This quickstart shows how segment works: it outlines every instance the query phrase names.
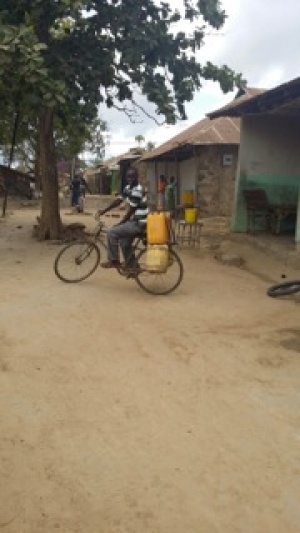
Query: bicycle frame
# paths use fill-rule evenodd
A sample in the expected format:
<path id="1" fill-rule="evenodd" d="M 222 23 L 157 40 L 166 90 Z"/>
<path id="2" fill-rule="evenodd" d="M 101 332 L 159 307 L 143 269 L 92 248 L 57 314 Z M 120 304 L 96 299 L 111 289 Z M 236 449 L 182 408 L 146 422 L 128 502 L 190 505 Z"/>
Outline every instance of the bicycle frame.
<path id="1" fill-rule="evenodd" d="M 97 240 L 101 240 L 99 241 L 103 242 L 103 238 L 106 234 L 107 232 L 107 228 L 104 223 L 105 222 L 99 221 L 96 226 L 93 232 L 92 231 L 93 242 L 97 243 L 96 242 Z"/>
<path id="2" fill-rule="evenodd" d="M 140 250 L 146 247 L 146 234 L 142 234 L 136 237 L 133 242 L 132 248 L 132 252 L 125 262 L 122 264 L 120 266 L 117 270 L 120 275 L 127 276 L 128 274 L 128 265 L 131 261 L 134 256 L 135 258 L 135 252 Z M 105 239 L 108 229 L 104 222 L 99 221 L 96 227 L 92 233 L 92 240 L 96 245 L 99 240 L 103 246 L 107 249 L 106 239 Z"/>
<path id="3" fill-rule="evenodd" d="M 151 294 L 161 295 L 168 294 L 176 289 L 182 281 L 184 269 L 180 258 L 173 249 L 174 240 L 167 243 L 169 251 L 169 260 L 166 270 L 147 269 L 147 244 L 146 235 L 143 233 L 135 238 L 132 243 L 132 254 L 116 269 L 119 274 L 126 278 L 133 278 L 142 289 Z M 102 221 L 99 221 L 96 226 L 93 232 L 89 233 L 84 240 L 69 243 L 61 249 L 55 259 L 54 268 L 55 273 L 60 280 L 69 283 L 74 283 L 82 281 L 86 279 L 95 271 L 99 264 L 101 259 L 100 247 L 107 248 L 106 235 L 107 229 Z"/>

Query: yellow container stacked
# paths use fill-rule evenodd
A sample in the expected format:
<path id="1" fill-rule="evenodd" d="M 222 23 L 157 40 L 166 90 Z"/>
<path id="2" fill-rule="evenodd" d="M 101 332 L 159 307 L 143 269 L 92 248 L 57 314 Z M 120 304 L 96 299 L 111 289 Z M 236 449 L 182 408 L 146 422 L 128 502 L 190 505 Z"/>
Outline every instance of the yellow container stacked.
<path id="1" fill-rule="evenodd" d="M 147 240 L 148 244 L 153 244 L 157 245 L 162 244 L 166 244 L 169 239 L 169 231 L 167 221 L 167 214 L 163 212 L 156 212 L 152 213 L 149 213 L 147 219 Z"/>
<path id="2" fill-rule="evenodd" d="M 169 250 L 167 245 L 148 245 L 146 255 L 146 267 L 147 271 L 152 272 L 164 272 L 167 270 L 169 262 Z"/>
<path id="3" fill-rule="evenodd" d="M 146 257 L 146 269 L 150 272 L 164 272 L 167 270 L 169 257 L 169 249 L 167 244 L 169 239 L 169 213 L 161 212 L 155 212 L 149 214 L 147 218 L 147 244 L 148 242 Z"/>

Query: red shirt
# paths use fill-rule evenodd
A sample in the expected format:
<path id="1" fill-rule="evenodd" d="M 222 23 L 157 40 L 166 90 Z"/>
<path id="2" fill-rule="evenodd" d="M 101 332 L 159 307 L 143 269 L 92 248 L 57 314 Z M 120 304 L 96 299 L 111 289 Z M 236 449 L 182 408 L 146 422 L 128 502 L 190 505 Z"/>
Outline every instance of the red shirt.
<path id="1" fill-rule="evenodd" d="M 165 192 L 165 190 L 166 186 L 165 181 L 160 179 L 158 183 L 158 192 L 161 193 Z"/>

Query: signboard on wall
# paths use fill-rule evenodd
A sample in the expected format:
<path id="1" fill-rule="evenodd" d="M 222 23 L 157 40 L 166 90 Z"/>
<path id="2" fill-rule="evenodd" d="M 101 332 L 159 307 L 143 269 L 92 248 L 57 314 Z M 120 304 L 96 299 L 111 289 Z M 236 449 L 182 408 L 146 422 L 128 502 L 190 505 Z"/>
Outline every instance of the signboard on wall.
<path id="1" fill-rule="evenodd" d="M 233 163 L 233 155 L 231 154 L 223 154 L 223 161 L 222 159 L 223 166 L 231 166 Z"/>

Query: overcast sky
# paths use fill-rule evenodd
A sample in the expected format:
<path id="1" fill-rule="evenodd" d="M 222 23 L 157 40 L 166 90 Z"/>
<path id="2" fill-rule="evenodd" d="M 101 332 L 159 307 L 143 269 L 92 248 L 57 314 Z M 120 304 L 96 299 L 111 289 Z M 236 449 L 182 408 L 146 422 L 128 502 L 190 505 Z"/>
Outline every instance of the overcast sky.
<path id="1" fill-rule="evenodd" d="M 248 83 L 249 87 L 265 88 L 269 89 L 300 76 L 300 0 L 222 0 L 222 5 L 228 16 L 226 23 L 217 35 L 206 36 L 205 44 L 199 55 L 200 62 L 211 61 L 218 65 L 226 64 L 237 72 L 241 72 Z M 216 109 L 229 102 L 234 97 L 233 93 L 223 94 L 216 83 L 208 82 L 194 95 L 194 100 L 186 105 L 188 120 L 179 122 L 174 126 L 158 126 L 151 120 L 144 117 L 142 122 L 132 124 L 124 113 L 114 110 L 108 110 L 103 105 L 100 109 L 101 117 L 108 122 L 109 138 L 106 148 L 106 158 L 121 154 L 136 145 L 135 136 L 140 134 L 157 146 L 161 144 L 204 117 L 206 113 Z M 172 6 L 183 4 L 180 0 L 172 0 Z M 145 102 L 146 109 L 151 113 L 151 105 Z"/>

